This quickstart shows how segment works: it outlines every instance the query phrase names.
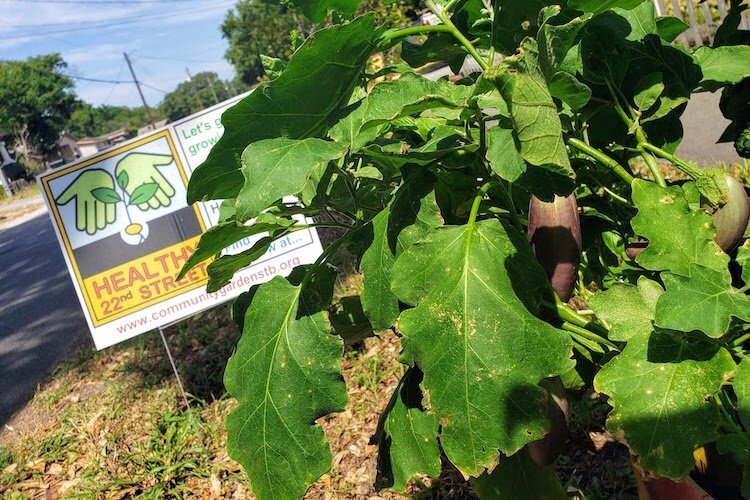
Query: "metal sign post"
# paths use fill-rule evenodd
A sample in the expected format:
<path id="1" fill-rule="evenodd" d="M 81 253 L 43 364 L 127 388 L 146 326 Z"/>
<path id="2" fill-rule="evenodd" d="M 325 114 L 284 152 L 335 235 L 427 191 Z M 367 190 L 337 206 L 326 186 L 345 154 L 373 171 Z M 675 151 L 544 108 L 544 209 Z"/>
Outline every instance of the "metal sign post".
<path id="1" fill-rule="evenodd" d="M 197 427 L 189 401 L 173 357 L 164 333 L 164 328 L 160 326 L 158 330 L 162 340 L 170 363 L 177 381 L 178 385 L 189 415 L 192 424 L 197 430 Z"/>

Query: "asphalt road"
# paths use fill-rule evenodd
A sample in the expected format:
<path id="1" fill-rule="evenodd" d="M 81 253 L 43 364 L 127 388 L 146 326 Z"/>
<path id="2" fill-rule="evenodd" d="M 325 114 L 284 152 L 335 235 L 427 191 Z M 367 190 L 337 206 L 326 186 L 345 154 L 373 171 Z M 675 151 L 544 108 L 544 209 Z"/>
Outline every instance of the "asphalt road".
<path id="1" fill-rule="evenodd" d="M 719 108 L 720 92 L 693 94 L 681 119 L 684 131 L 684 137 L 678 149 L 678 155 L 695 162 L 702 166 L 712 167 L 722 163 L 729 164 L 740 163 L 741 159 L 737 154 L 732 143 L 716 143 L 730 122 L 722 116 Z"/>
<path id="2" fill-rule="evenodd" d="M 20 225 L 0 231 L 0 427 L 29 400 L 37 386 L 75 342 L 87 333 L 87 327 L 48 215 L 43 213 Z"/>

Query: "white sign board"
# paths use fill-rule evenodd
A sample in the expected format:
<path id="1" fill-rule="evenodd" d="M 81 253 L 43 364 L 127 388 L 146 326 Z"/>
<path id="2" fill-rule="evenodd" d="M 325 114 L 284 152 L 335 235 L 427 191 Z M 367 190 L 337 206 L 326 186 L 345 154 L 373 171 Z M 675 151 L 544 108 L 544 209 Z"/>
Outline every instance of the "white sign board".
<path id="1" fill-rule="evenodd" d="M 175 279 L 182 266 L 194 251 L 202 233 L 218 222 L 219 201 L 186 205 L 186 190 L 189 177 L 222 135 L 221 114 L 239 100 L 240 96 L 158 130 L 38 177 L 72 279 L 97 348 L 102 349 L 156 328 L 175 322 L 236 297 L 253 286 L 268 281 L 277 275 L 286 276 L 297 266 L 314 262 L 323 250 L 315 229 L 299 231 L 274 243 L 263 257 L 235 275 L 233 281 L 216 293 L 206 293 L 208 261 L 200 264 L 179 281 Z M 234 244 L 226 253 L 240 253 L 265 235 L 259 235 Z"/>

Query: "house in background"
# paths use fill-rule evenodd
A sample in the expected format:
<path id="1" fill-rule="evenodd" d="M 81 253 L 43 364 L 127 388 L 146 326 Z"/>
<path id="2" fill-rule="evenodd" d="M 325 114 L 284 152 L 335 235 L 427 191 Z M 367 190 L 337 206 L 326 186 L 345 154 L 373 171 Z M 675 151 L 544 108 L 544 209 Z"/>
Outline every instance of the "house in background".
<path id="1" fill-rule="evenodd" d="M 99 137 L 89 138 L 84 138 L 77 141 L 77 146 L 81 154 L 81 157 L 87 157 L 113 146 L 126 141 L 132 137 L 132 134 L 125 128 L 121 128 Z"/>
<path id="2" fill-rule="evenodd" d="M 145 126 L 138 129 L 137 136 L 140 136 L 157 129 L 162 127 L 166 125 L 169 121 L 167 118 L 162 120 L 156 121 L 153 125 L 149 124 Z"/>
<path id="3" fill-rule="evenodd" d="M 65 163 L 69 163 L 83 156 L 78 144 L 77 139 L 68 133 L 63 131 L 57 144 L 57 152 L 60 159 Z"/>

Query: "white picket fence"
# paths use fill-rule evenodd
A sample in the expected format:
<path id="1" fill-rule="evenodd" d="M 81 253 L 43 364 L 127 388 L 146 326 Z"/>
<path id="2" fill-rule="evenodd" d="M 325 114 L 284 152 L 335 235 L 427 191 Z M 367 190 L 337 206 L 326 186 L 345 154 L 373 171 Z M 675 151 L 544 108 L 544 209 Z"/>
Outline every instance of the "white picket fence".
<path id="1" fill-rule="evenodd" d="M 688 45 L 707 45 L 711 43 L 718 27 L 727 15 L 730 3 L 728 0 L 654 0 L 656 11 L 658 16 L 672 15 L 686 22 L 691 27 L 678 38 L 679 42 Z M 740 28 L 750 29 L 750 18 L 745 11 Z"/>

